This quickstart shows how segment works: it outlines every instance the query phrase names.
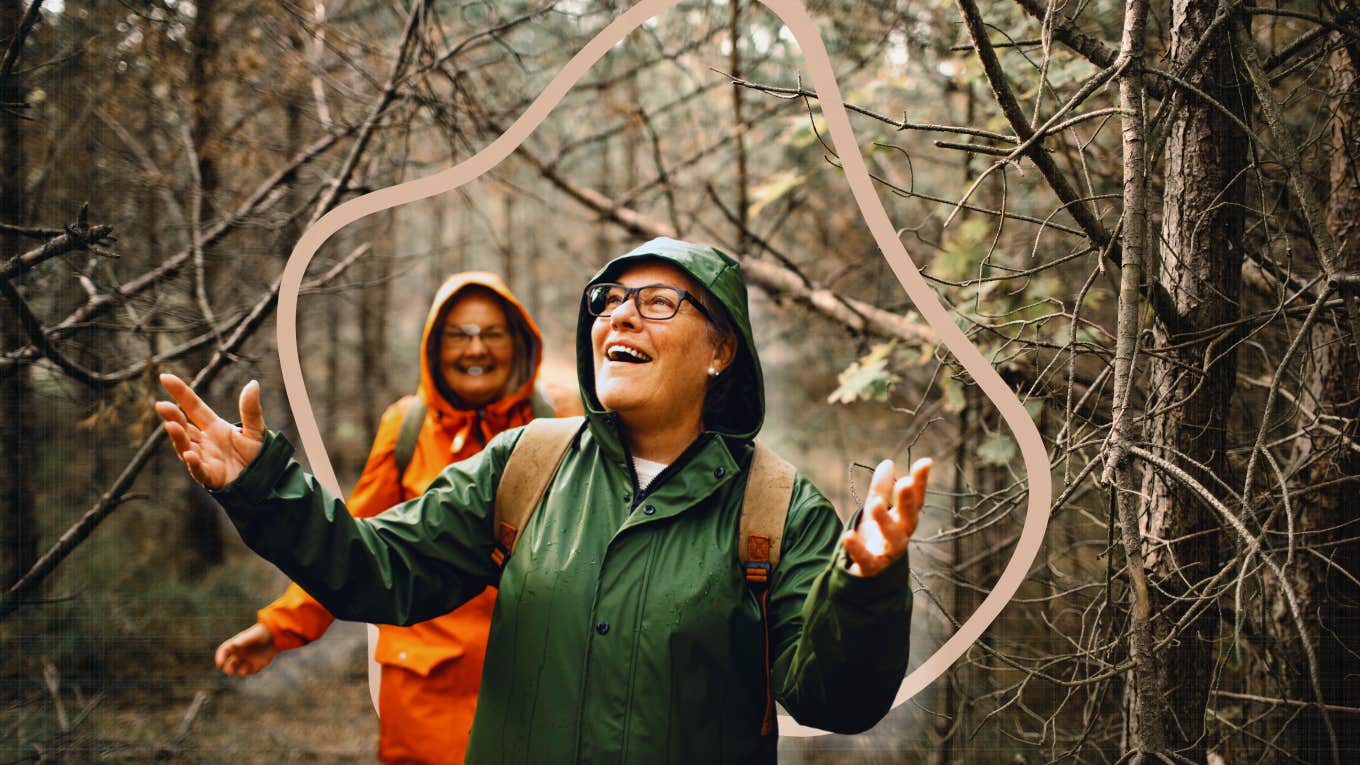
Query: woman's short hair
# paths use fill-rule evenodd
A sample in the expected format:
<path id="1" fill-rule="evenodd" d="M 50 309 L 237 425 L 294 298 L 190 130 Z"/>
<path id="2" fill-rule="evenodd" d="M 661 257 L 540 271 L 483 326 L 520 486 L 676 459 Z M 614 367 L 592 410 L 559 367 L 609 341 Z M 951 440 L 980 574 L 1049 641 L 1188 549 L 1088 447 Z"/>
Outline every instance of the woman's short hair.
<path id="1" fill-rule="evenodd" d="M 732 390 L 734 377 L 731 373 L 737 365 L 742 355 L 742 339 L 735 327 L 724 305 L 703 286 L 699 286 L 694 297 L 708 313 L 708 332 L 714 347 L 719 347 L 725 342 L 733 342 L 734 350 L 733 358 L 726 372 L 710 379 L 705 392 L 703 415 L 706 426 L 713 422 L 712 414 L 720 411 L 726 406 Z"/>

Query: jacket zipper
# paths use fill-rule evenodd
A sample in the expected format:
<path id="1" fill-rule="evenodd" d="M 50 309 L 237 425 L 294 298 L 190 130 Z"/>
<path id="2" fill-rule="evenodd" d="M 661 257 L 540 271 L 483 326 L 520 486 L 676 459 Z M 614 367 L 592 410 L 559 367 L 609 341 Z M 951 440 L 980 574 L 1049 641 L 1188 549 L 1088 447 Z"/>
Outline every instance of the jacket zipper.
<path id="1" fill-rule="evenodd" d="M 632 456 L 628 452 L 626 443 L 624 447 L 633 488 L 633 498 L 632 509 L 634 509 L 673 473 L 683 468 L 709 441 L 714 435 L 709 432 L 704 432 L 698 437 L 673 461 L 654 477 L 645 490 L 639 489 L 638 482 Z"/>

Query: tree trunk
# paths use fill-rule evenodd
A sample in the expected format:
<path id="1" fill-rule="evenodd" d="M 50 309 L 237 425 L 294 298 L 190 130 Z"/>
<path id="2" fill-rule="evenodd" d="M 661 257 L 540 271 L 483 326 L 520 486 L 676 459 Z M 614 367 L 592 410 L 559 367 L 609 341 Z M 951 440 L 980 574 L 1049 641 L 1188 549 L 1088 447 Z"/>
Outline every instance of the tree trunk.
<path id="1" fill-rule="evenodd" d="M 956 662 L 937 683 L 937 709 L 933 724 L 933 742 L 928 759 L 929 765 L 952 765 L 957 753 L 954 746 L 961 733 L 972 729 L 965 721 L 969 706 L 960 699 L 958 689 L 966 685 L 969 669 L 965 664 Z M 959 440 L 955 452 L 951 512 L 952 528 L 961 528 L 965 522 L 965 502 L 977 485 L 975 459 L 978 442 L 979 427 L 974 421 L 976 413 L 974 387 L 969 385 L 965 394 L 965 405 L 959 413 Z M 949 543 L 951 578 L 948 584 L 948 600 L 953 617 L 960 621 L 966 620 L 975 606 L 971 591 L 958 585 L 966 574 L 958 568 L 965 559 L 964 538 L 956 533 Z"/>
<path id="2" fill-rule="evenodd" d="M 748 167 L 744 135 L 746 127 L 743 115 L 743 87 L 733 84 L 732 88 L 733 148 L 734 155 L 735 213 L 738 223 L 737 250 L 740 255 L 746 255 L 748 248 L 747 233 L 748 229 L 749 191 Z M 729 42 L 730 46 L 729 61 L 730 76 L 735 79 L 743 78 L 740 50 L 741 32 L 741 3 L 737 0 L 729 0 Z"/>
<path id="3" fill-rule="evenodd" d="M 1225 116 L 1198 98 L 1188 97 L 1170 125 L 1166 154 L 1161 260 L 1158 278 L 1171 296 L 1178 327 L 1155 323 L 1151 368 L 1152 391 L 1148 404 L 1152 450 L 1179 466 L 1215 494 L 1222 496 L 1215 480 L 1230 476 L 1226 450 L 1226 422 L 1235 381 L 1236 357 L 1232 340 L 1219 329 L 1238 319 L 1243 230 L 1241 170 L 1247 161 L 1245 137 Z M 1146 553 L 1155 639 L 1153 687 L 1165 690 L 1165 699 L 1135 698 L 1135 705 L 1159 705 L 1166 747 L 1195 762 L 1206 761 L 1205 716 L 1215 660 L 1214 644 L 1219 627 L 1218 610 L 1206 607 L 1178 629 L 1176 625 L 1203 595 L 1192 587 L 1219 571 L 1225 539 L 1214 511 L 1171 476 L 1151 468 L 1145 472 L 1144 493 L 1149 503 L 1144 540 L 1153 540 Z M 1185 78 L 1240 115 L 1246 93 L 1236 86 L 1226 23 Z M 1217 0 L 1173 0 L 1170 67 L 1181 66 L 1206 32 L 1218 6 Z"/>
<path id="4" fill-rule="evenodd" d="M 30 418 L 36 410 L 27 365 L 20 363 L 10 373 L 0 376 L 0 456 L 0 590 L 9 589 L 37 560 L 37 532 L 32 478 L 35 441 Z M 16 224 L 25 223 L 24 197 L 25 153 L 21 143 L 21 118 L 13 111 L 0 108 L 0 221 Z M 8 302 L 0 302 L 0 351 L 26 346 L 27 339 Z M 0 40 L 7 44 L 15 35 L 24 10 L 24 2 L 8 0 L 0 14 Z M 0 102 L 24 102 L 25 89 L 16 74 L 0 82 Z M 22 251 L 24 242 L 16 235 L 0 234 L 0 262 L 7 261 Z M 16 73 L 23 68 L 21 63 L 15 66 Z"/>
<path id="5" fill-rule="evenodd" d="M 197 214 L 199 222 L 210 220 L 212 212 L 211 198 L 217 190 L 218 176 L 212 137 L 220 121 L 220 102 L 217 66 L 216 0 L 199 0 L 195 6 L 195 16 L 189 33 L 190 55 L 187 75 L 190 111 L 190 139 L 197 156 L 197 173 L 199 180 L 199 207 Z M 194 577 L 224 560 L 224 543 L 220 509 L 194 481 L 185 480 L 183 495 L 185 516 L 184 532 L 185 572 Z M 211 299 L 218 285 L 223 283 L 214 257 L 204 251 L 204 287 Z M 194 370 L 207 362 L 211 352 L 193 354 L 188 360 Z"/>
<path id="6" fill-rule="evenodd" d="M 1300 443 L 1307 465 L 1301 485 L 1317 487 L 1296 501 L 1295 545 L 1311 547 L 1326 558 L 1297 551 L 1288 570 L 1303 618 L 1315 626 L 1312 635 L 1325 704 L 1360 708 L 1360 685 L 1355 679 L 1357 662 L 1351 652 L 1360 642 L 1360 588 L 1342 572 L 1360 572 L 1360 538 L 1355 529 L 1356 512 L 1360 505 L 1360 455 L 1344 442 L 1360 443 L 1360 371 L 1356 362 L 1356 343 L 1341 317 L 1337 316 L 1314 323 L 1309 340 L 1311 364 L 1301 402 L 1299 425 L 1309 436 Z M 1337 270 L 1350 274 L 1360 270 L 1360 85 L 1355 62 L 1360 59 L 1360 46 L 1334 51 L 1332 58 L 1332 113 L 1329 168 L 1331 195 L 1326 209 L 1327 225 L 1339 247 Z M 1275 592 L 1268 627 L 1281 654 L 1293 699 L 1314 702 L 1314 691 L 1305 672 L 1306 656 L 1283 593 Z M 1290 751 L 1309 763 L 1333 763 L 1330 739 L 1321 715 L 1311 707 L 1300 712 Z M 1360 760 L 1360 728 L 1332 715 L 1342 763 Z M 1322 424 L 1340 430 L 1342 435 L 1323 429 Z"/>
<path id="7" fill-rule="evenodd" d="M 501 275 L 505 282 L 513 290 L 519 287 L 516 264 L 515 189 L 511 184 L 507 183 L 504 190 L 504 195 L 502 199 L 502 228 L 500 237 L 501 253 Z"/>
<path id="8" fill-rule="evenodd" d="M 594 261 L 591 266 L 602 265 L 617 254 L 614 242 L 613 226 L 601 216 L 594 228 Z M 599 144 L 599 162 L 596 188 L 607 197 L 611 197 L 616 191 L 615 169 L 611 157 L 611 142 L 606 141 Z M 605 112 L 601 117 L 609 116 L 614 99 L 613 86 L 607 85 L 600 92 L 598 100 Z M 614 57 L 608 56 L 596 65 L 601 69 L 601 75 L 606 78 L 612 78 Z"/>
<path id="9" fill-rule="evenodd" d="M 369 276 L 369 285 L 362 292 L 360 298 L 359 325 L 360 335 L 359 365 L 356 373 L 359 385 L 360 421 L 369 424 L 366 443 L 370 443 L 376 431 L 379 417 L 389 402 L 390 394 L 387 371 L 387 324 L 393 250 L 392 239 L 392 210 L 368 217 L 363 230 L 373 248 L 366 258 L 365 271 Z"/>

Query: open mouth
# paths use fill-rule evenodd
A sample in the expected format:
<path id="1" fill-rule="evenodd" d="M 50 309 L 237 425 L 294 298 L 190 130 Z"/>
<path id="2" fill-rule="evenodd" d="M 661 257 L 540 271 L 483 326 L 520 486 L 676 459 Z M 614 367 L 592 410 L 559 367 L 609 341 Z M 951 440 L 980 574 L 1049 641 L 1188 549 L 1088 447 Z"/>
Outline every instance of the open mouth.
<path id="1" fill-rule="evenodd" d="M 606 358 L 611 361 L 636 364 L 648 363 L 653 360 L 650 356 L 639 350 L 620 344 L 617 344 L 606 347 L 605 352 Z"/>
<path id="2" fill-rule="evenodd" d="M 470 376 L 479 376 L 490 373 L 494 369 L 490 366 L 474 365 L 475 366 L 459 367 L 461 372 Z"/>

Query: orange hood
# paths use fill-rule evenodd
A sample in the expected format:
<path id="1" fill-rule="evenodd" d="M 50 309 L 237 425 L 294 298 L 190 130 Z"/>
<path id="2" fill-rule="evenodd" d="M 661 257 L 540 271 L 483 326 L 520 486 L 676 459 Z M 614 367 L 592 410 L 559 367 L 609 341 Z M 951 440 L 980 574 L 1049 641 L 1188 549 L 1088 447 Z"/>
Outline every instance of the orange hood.
<path id="1" fill-rule="evenodd" d="M 457 433 L 455 452 L 461 447 L 473 426 L 481 426 L 480 440 L 484 442 L 511 421 L 528 420 L 531 407 L 531 398 L 541 361 L 543 343 L 540 331 L 526 310 L 499 276 L 488 272 L 463 272 L 449 277 L 438 290 L 427 315 L 421 340 L 419 396 L 446 430 Z M 437 370 L 431 366 L 431 356 L 439 350 L 430 346 L 440 338 L 437 326 L 446 306 L 463 290 L 474 285 L 488 289 L 503 299 L 508 318 L 517 328 L 527 362 L 511 383 L 515 388 L 499 399 L 477 410 L 461 408 L 447 397 L 434 377 Z"/>

